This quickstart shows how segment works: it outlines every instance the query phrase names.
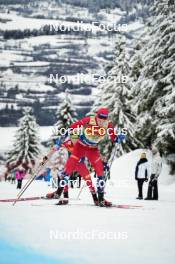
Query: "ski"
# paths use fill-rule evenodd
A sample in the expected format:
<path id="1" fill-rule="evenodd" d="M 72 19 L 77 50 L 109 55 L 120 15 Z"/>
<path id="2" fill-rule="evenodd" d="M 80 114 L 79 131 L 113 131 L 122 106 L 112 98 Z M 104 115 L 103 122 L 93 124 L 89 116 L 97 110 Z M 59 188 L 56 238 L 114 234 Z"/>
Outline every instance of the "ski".
<path id="1" fill-rule="evenodd" d="M 112 204 L 112 206 L 106 207 L 104 208 L 113 208 L 130 209 L 136 209 L 143 208 L 143 206 L 137 205 L 121 204 Z M 53 200 L 58 200 L 56 199 L 49 199 L 44 196 L 34 196 L 36 197 L 31 197 L 21 198 L 17 201 L 21 202 L 29 201 L 40 200 L 48 200 L 52 201 Z M 12 202 L 16 201 L 16 198 L 10 198 L 8 199 L 0 199 L 0 202 L 5 202 L 3 203 L 8 202 L 6 203 L 11 202 Z M 94 206 L 96 205 L 86 204 L 71 204 L 69 203 L 70 206 L 77 206 L 75 205 L 80 206 L 78 205 L 83 206 Z M 48 204 L 36 204 L 36 206 L 43 206 L 48 205 Z M 70 199 L 69 197 L 69 200 L 77 200 L 75 199 Z M 60 201 L 64 201 L 64 199 L 60 199 Z M 49 204 L 51 205 L 55 205 L 57 204 Z M 62 206 L 63 205 L 56 205 L 58 206 Z M 66 201 L 68 200 L 66 199 L 65 199 Z M 96 207 L 98 207 L 97 205 Z"/>
<path id="2" fill-rule="evenodd" d="M 144 207 L 140 205 L 136 205 L 120 204 L 113 204 L 110 206 L 104 206 L 104 208 L 114 208 L 129 209 L 137 209 L 142 208 Z M 67 201 L 71 199 L 66 199 L 62 198 L 58 201 L 60 201 L 64 202 L 64 200 Z M 68 204 L 71 205 L 80 205 L 84 206 L 82 205 L 87 205 L 87 204 Z M 63 205 L 56 204 L 54 205 L 61 206 Z M 93 206 L 100 207 L 93 204 L 91 205 Z M 89 205 L 91 204 L 88 204 L 88 206 Z"/>
<path id="3" fill-rule="evenodd" d="M 128 205 L 122 204 L 119 205 L 115 204 L 111 206 L 113 208 L 129 209 L 136 209 L 143 208 L 143 206 L 135 205 L 130 205 L 126 204 Z M 110 208 L 110 207 L 106 207 L 109 208 Z"/>
<path id="4" fill-rule="evenodd" d="M 67 207 L 74 206 L 91 206 L 101 208 L 110 209 L 114 208 L 119 209 L 139 209 L 143 208 L 142 206 L 138 207 L 140 206 L 126 205 L 114 205 L 113 207 L 113 205 L 109 207 L 101 207 L 91 204 L 93 205 L 87 204 L 80 204 L 82 205 L 76 204 L 68 204 L 66 205 L 62 204 L 64 205 L 50 204 L 30 204 L 33 206 L 54 206 L 56 205 L 58 207 L 69 206 Z"/>
<path id="5" fill-rule="evenodd" d="M 16 201 L 18 202 L 19 201 L 30 201 L 34 200 L 47 199 L 43 196 L 35 196 L 37 197 L 32 197 L 20 198 Z M 16 200 L 16 198 L 11 198 L 7 199 L 0 199 L 0 202 L 15 202 Z"/>
<path id="6" fill-rule="evenodd" d="M 35 197 L 30 197 L 22 198 L 18 199 L 17 202 L 20 201 L 25 201 L 40 200 L 51 200 L 49 201 L 54 200 L 58 200 L 58 198 L 54 198 L 50 199 L 45 196 L 33 196 Z M 11 198 L 7 199 L 0 199 L 0 202 L 12 202 L 16 201 L 16 198 Z M 78 200 L 77 198 L 69 198 L 69 200 L 79 201 Z"/>
<path id="7" fill-rule="evenodd" d="M 40 204 L 42 203 L 37 204 L 39 203 L 35 204 L 34 203 L 30 205 L 35 206 L 51 206 L 64 207 L 62 206 L 66 207 L 65 206 L 71 207 L 69 206 L 87 206 L 101 208 L 112 209 L 110 208 L 126 209 L 141 209 L 145 207 L 141 206 L 135 205 L 121 204 L 113 204 L 112 206 L 108 207 L 100 207 L 93 204 L 77 204 L 73 203 L 75 204 L 70 203 L 65 205 L 65 204 L 60 205 L 53 203 L 44 203 Z"/>

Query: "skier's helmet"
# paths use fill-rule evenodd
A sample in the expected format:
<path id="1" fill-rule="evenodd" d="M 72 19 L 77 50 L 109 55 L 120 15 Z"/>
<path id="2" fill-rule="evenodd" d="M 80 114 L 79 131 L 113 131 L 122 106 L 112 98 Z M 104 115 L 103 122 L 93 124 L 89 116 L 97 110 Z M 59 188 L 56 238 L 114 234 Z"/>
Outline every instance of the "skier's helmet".
<path id="1" fill-rule="evenodd" d="M 97 122 L 100 127 L 107 127 L 108 125 L 108 120 L 109 110 L 106 108 L 100 108 L 97 112 L 96 116 Z"/>

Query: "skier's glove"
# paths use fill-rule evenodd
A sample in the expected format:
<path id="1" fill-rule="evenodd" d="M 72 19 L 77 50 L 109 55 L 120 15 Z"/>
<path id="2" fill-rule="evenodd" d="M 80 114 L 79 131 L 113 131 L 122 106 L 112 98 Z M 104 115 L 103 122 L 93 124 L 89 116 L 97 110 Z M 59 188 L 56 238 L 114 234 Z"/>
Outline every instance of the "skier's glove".
<path id="1" fill-rule="evenodd" d="M 148 179 L 146 177 L 145 182 L 148 182 Z"/>
<path id="2" fill-rule="evenodd" d="M 55 143 L 54 148 L 55 150 L 59 150 L 59 148 L 60 148 L 63 141 L 62 137 L 58 138 L 57 138 L 54 143 Z"/>
<path id="3" fill-rule="evenodd" d="M 62 142 L 61 138 L 59 138 L 55 140 L 55 145 L 58 147 L 60 147 Z"/>
<path id="4" fill-rule="evenodd" d="M 117 138 L 115 142 L 116 143 L 120 144 L 124 139 L 125 141 L 126 136 L 125 135 L 121 133 L 122 134 L 117 135 Z"/>
<path id="5" fill-rule="evenodd" d="M 68 135 L 68 132 L 65 133 L 67 134 L 60 136 L 62 137 L 58 137 L 58 138 L 54 140 L 54 141 L 55 146 L 58 150 L 63 142 L 64 142 Z"/>

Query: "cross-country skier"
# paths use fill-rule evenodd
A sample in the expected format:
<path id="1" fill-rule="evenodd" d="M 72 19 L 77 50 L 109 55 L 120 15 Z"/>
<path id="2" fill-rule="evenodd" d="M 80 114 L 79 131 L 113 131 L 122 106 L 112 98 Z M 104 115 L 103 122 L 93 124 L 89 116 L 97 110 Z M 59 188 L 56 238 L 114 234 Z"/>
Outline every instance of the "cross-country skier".
<path id="1" fill-rule="evenodd" d="M 121 134 L 118 136 L 116 136 L 112 123 L 108 119 L 109 112 L 107 108 L 102 108 L 98 110 L 95 116 L 86 117 L 72 124 L 71 127 L 73 129 L 80 129 L 81 131 L 78 139 L 74 146 L 73 152 L 72 153 L 66 164 L 64 172 L 62 176 L 63 180 L 68 183 L 68 181 L 73 171 L 75 171 L 78 163 L 84 157 L 88 158 L 92 166 L 96 172 L 98 180 L 97 179 L 97 184 L 98 200 L 99 206 L 109 206 L 113 205 L 110 202 L 106 203 L 104 199 L 104 189 L 105 181 L 103 165 L 98 148 L 98 144 L 102 141 L 108 132 L 110 137 L 113 142 L 117 142 L 125 138 L 125 134 Z M 60 197 L 62 193 L 64 188 L 60 185 L 57 192 L 58 196 Z"/>
<path id="2" fill-rule="evenodd" d="M 145 199 L 146 200 L 158 200 L 158 178 L 161 172 L 162 166 L 162 160 L 159 152 L 157 148 L 158 147 L 153 147 L 152 150 L 153 158 L 152 156 L 151 169 L 151 175 L 150 180 L 148 185 L 148 189 L 147 196 Z"/>
<path id="3" fill-rule="evenodd" d="M 89 170 L 87 168 L 84 162 L 84 158 L 81 158 L 77 164 L 75 168 L 75 169 L 86 182 L 91 194 L 95 205 L 98 205 L 98 200 L 95 188 L 92 182 Z M 72 152 L 74 148 L 74 141 L 72 136 L 71 139 L 66 140 L 65 142 L 61 144 L 61 148 L 62 147 L 67 149 L 69 153 L 73 153 Z M 68 202 L 69 195 L 68 194 L 68 185 L 67 183 L 64 187 L 63 196 L 65 198 L 59 201 L 59 205 L 63 204 L 67 204 Z M 60 197 L 59 192 L 59 187 L 56 192 L 49 193 L 45 196 L 49 199 L 58 198 Z M 60 145 L 56 143 L 49 153 L 48 156 L 50 156 L 56 151 L 60 148 Z M 44 157 L 44 159 L 47 159 L 47 157 Z M 60 177 L 59 178 L 59 184 L 60 182 Z M 61 175 L 57 175 L 59 176 Z"/>

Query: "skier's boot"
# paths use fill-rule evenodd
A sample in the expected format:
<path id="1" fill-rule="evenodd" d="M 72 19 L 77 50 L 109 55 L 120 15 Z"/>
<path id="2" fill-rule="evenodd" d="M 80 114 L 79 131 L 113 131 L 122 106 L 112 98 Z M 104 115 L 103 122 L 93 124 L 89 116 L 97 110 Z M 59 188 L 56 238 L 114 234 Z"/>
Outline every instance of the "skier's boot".
<path id="1" fill-rule="evenodd" d="M 105 206 L 107 207 L 111 207 L 112 205 L 113 204 L 105 199 L 104 200 Z"/>
<path id="2" fill-rule="evenodd" d="M 98 192 L 98 196 L 99 206 L 102 207 L 111 207 L 112 205 L 112 203 L 104 199 L 104 193 Z"/>
<path id="3" fill-rule="evenodd" d="M 55 192 L 49 193 L 46 195 L 46 198 L 49 199 L 58 199 L 59 198 L 56 190 Z"/>
<path id="4" fill-rule="evenodd" d="M 91 192 L 91 193 L 95 206 L 98 206 L 99 205 L 99 201 L 96 193 L 95 192 Z"/>
<path id="5" fill-rule="evenodd" d="M 67 205 L 69 202 L 69 196 L 67 191 L 63 193 L 63 199 L 60 199 L 56 205 Z"/>
<path id="6" fill-rule="evenodd" d="M 63 187 L 58 187 L 56 191 L 51 193 L 48 193 L 46 196 L 47 199 L 59 199 L 63 191 Z"/>

